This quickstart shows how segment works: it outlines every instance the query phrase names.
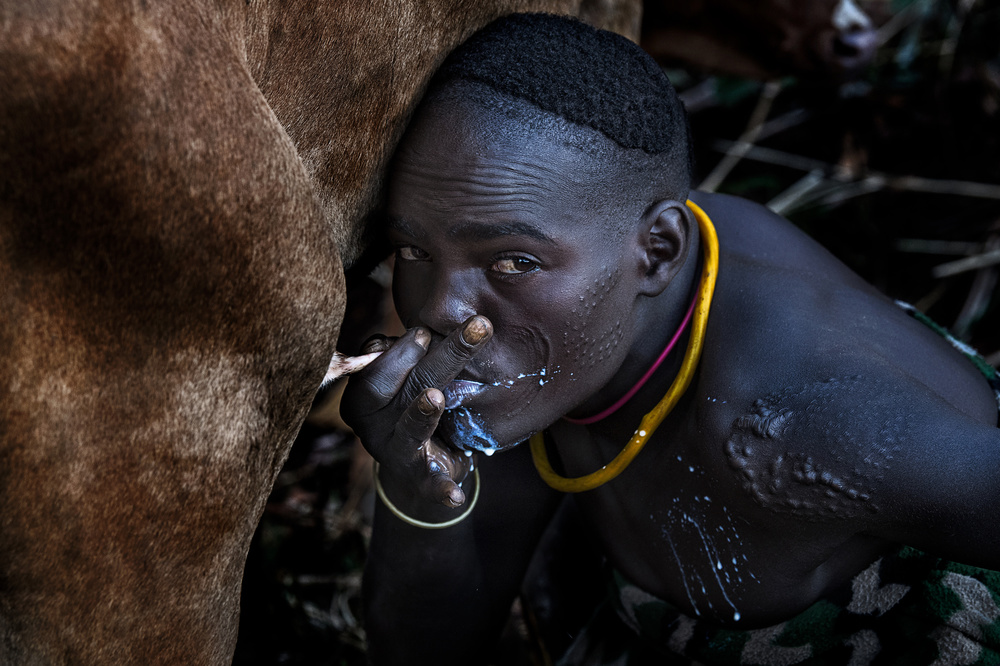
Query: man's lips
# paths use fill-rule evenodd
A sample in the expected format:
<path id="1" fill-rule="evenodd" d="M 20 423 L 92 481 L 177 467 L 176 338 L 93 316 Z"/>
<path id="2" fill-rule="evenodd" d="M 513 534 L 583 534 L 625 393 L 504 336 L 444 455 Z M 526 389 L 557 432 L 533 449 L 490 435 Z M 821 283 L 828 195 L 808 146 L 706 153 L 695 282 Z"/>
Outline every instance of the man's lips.
<path id="1" fill-rule="evenodd" d="M 446 409 L 453 409 L 460 406 L 466 401 L 494 387 L 509 389 L 521 384 L 528 384 L 542 386 L 552 381 L 556 375 L 560 374 L 559 368 L 552 370 L 544 366 L 537 371 L 529 373 L 520 373 L 511 379 L 489 379 L 480 374 L 471 372 L 468 368 L 442 389 L 446 400 Z"/>
<path id="2" fill-rule="evenodd" d="M 442 391 L 446 400 L 445 409 L 454 409 L 461 405 L 465 400 L 473 397 L 486 390 L 488 385 L 477 381 L 456 379 L 447 384 Z"/>

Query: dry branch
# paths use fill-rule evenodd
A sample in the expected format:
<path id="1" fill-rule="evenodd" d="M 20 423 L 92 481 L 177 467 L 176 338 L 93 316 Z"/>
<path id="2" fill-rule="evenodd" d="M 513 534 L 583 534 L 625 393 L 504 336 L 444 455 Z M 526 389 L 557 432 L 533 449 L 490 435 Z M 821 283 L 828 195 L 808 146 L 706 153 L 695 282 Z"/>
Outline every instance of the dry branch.
<path id="1" fill-rule="evenodd" d="M 742 158 L 810 172 L 818 170 L 824 174 L 826 178 L 844 183 L 855 185 L 864 193 L 884 189 L 953 195 L 987 199 L 1000 200 L 1000 185 L 958 180 L 925 178 L 917 176 L 888 174 L 876 171 L 868 171 L 865 177 L 857 180 L 849 178 L 837 165 L 819 160 L 774 149 L 723 140 L 717 140 L 712 143 L 713 150 L 726 153 L 738 151 Z M 857 196 L 857 193 L 847 192 L 851 196 Z"/>
<path id="2" fill-rule="evenodd" d="M 739 138 L 726 152 L 725 156 L 706 178 L 700 183 L 699 189 L 708 192 L 714 192 L 759 137 L 774 100 L 782 88 L 781 81 L 772 81 L 765 84 L 762 90 L 756 106 L 747 124 L 747 128 Z"/>
<path id="3" fill-rule="evenodd" d="M 981 269 L 1000 264 L 1000 249 L 972 256 L 938 265 L 932 271 L 934 277 L 939 278 L 947 277 L 969 271 Z"/>

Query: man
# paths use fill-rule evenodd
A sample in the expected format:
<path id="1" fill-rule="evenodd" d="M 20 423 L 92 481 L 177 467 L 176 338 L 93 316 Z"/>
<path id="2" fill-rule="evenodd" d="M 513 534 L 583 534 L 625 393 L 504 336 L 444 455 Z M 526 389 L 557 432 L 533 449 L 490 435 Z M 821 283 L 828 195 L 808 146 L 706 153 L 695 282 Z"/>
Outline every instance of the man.
<path id="1" fill-rule="evenodd" d="M 638 634 L 625 640 L 633 662 L 774 663 L 868 663 L 873 658 L 954 664 L 996 653 L 1000 599 L 990 587 L 1000 566 L 1000 530 L 992 515 L 1000 501 L 998 399 L 980 370 L 936 333 L 870 287 L 802 233 L 760 206 L 731 197 L 690 192 L 688 132 L 682 107 L 660 69 L 631 42 L 567 19 L 525 14 L 500 20 L 472 38 L 443 64 L 401 144 L 390 175 L 390 237 L 396 248 L 395 304 L 409 331 L 395 342 L 376 338 L 365 351 L 387 350 L 348 386 L 343 412 L 377 461 L 380 497 L 366 578 L 367 621 L 372 659 L 378 664 L 471 664 L 486 658 L 539 540 L 566 490 L 601 545 L 617 587 L 609 606 Z M 582 663 L 607 647 L 609 613 L 602 614 L 566 656 Z"/>

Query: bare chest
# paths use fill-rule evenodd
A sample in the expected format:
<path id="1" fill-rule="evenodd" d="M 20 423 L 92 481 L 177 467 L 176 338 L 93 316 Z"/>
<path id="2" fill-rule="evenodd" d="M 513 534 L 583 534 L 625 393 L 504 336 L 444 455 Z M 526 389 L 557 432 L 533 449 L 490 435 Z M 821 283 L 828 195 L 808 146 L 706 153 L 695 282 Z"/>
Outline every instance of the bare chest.
<path id="1" fill-rule="evenodd" d="M 608 557 L 625 576 L 647 591 L 670 602 L 694 616 L 705 616 L 739 622 L 745 614 L 744 602 L 761 584 L 761 563 L 753 556 L 751 529 L 739 512 L 730 508 L 730 503 L 710 476 L 710 470 L 696 458 L 678 451 L 667 460 L 658 457 L 655 473 L 646 465 L 637 465 L 609 486 L 579 499 L 584 512 L 601 539 Z M 638 487 L 644 488 L 642 493 L 629 492 Z"/>
<path id="2" fill-rule="evenodd" d="M 771 515 L 755 502 L 721 451 L 708 455 L 689 438 L 677 436 L 665 443 L 663 438 L 650 445 L 619 478 L 604 487 L 576 497 L 584 514 L 601 541 L 608 559 L 628 580 L 693 617 L 702 617 L 733 626 L 768 623 L 790 616 L 810 605 L 833 587 L 844 582 L 873 555 L 875 546 L 786 515 Z"/>

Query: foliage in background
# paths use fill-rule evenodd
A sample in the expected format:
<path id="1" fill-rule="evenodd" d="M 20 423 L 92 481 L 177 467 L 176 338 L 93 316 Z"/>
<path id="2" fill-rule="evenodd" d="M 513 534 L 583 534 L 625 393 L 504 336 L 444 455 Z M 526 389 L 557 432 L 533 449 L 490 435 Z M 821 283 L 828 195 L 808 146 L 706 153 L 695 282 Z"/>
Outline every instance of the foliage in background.
<path id="1" fill-rule="evenodd" d="M 685 71 L 673 76 L 684 96 L 697 101 L 691 115 L 698 156 L 697 182 L 709 181 L 710 188 L 766 203 L 801 227 L 888 295 L 915 303 L 995 359 L 1000 343 L 996 330 L 999 313 L 995 297 L 996 257 L 981 270 L 952 273 L 934 268 L 971 255 L 988 255 L 998 243 L 1000 215 L 1000 5 L 994 1 L 895 0 L 868 4 L 871 14 L 885 13 L 879 33 L 882 44 L 874 64 L 857 80 L 837 86 L 792 78 L 767 84 L 714 77 L 693 77 Z M 724 178 L 715 172 L 728 157 Z"/>

